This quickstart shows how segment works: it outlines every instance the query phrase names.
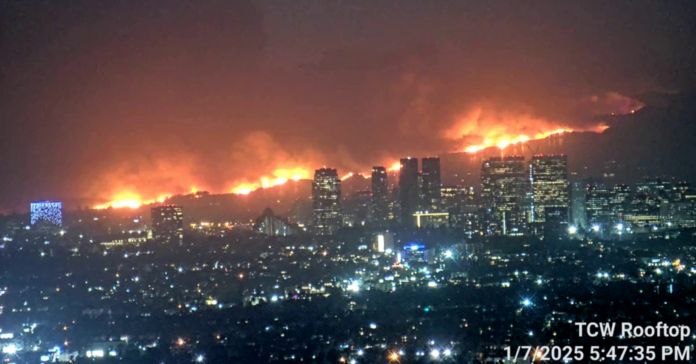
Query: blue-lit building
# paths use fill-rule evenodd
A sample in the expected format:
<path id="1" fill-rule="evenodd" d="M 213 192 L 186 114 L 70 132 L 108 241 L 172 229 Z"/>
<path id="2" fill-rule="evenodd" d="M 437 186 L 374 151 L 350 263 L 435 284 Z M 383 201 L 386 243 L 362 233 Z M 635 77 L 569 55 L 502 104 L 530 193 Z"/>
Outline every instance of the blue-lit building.
<path id="1" fill-rule="evenodd" d="M 425 245 L 416 243 L 414 243 L 403 246 L 403 250 L 401 254 L 401 259 L 406 262 L 411 263 L 427 263 L 431 261 L 434 256 L 434 249 L 427 249 Z"/>
<path id="2" fill-rule="evenodd" d="M 30 213 L 31 225 L 34 225 L 39 222 L 42 221 L 58 226 L 62 225 L 62 202 L 40 201 L 42 202 L 34 202 L 30 204 Z"/>

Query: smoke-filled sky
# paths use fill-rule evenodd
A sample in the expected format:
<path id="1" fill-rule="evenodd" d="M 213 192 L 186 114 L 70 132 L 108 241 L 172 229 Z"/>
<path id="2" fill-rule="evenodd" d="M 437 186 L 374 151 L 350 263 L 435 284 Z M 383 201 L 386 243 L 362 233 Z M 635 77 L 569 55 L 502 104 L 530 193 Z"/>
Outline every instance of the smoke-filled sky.
<path id="1" fill-rule="evenodd" d="M 0 109 L 0 210 L 23 209 L 30 200 L 45 199 L 104 203 L 125 192 L 147 199 L 197 188 L 226 193 L 241 182 L 255 182 L 279 169 L 311 169 L 328 164 L 346 172 L 369 170 L 370 165 L 391 163 L 401 156 L 446 153 L 482 143 L 489 133 L 536 135 L 556 126 L 580 130 L 597 128 L 592 116 L 614 112 L 624 114 L 643 105 L 637 98 L 645 92 L 683 90 L 696 80 L 693 71 L 696 4 L 692 1 L 421 1 L 341 0 L 323 1 L 237 0 L 159 1 L 28 0 L 1 2 Z"/>

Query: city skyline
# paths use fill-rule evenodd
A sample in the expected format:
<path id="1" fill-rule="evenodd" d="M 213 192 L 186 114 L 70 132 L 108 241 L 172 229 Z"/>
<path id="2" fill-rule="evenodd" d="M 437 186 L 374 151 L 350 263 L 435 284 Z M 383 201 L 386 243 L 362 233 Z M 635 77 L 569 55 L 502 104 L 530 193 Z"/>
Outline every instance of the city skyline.
<path id="1" fill-rule="evenodd" d="M 0 310 L 0 362 L 4 364 L 406 364 L 693 363 L 696 352 L 696 178 L 696 1 L 692 0 L 378 0 L 69 0 L 0 1 Z"/>
<path id="2" fill-rule="evenodd" d="M 667 129 L 689 127 L 688 118 L 655 116 L 650 113 L 666 104 L 658 95 L 684 95 L 691 92 L 691 3 L 678 1 L 663 5 L 641 0 L 628 6 L 597 1 L 587 5 L 546 2 L 533 11 L 518 2 L 490 4 L 436 2 L 426 6 L 410 0 L 397 9 L 388 3 L 356 2 L 346 11 L 341 3 L 298 6 L 261 1 L 201 2 L 194 13 L 184 1 L 138 4 L 128 0 L 104 9 L 100 5 L 82 0 L 72 6 L 7 3 L 5 43 L 10 46 L 0 59 L 5 71 L 0 109 L 4 182 L 0 189 L 0 209 L 10 212 L 38 199 L 63 200 L 68 206 L 96 206 L 119 200 L 141 203 L 195 190 L 224 193 L 311 176 L 313 169 L 326 164 L 347 172 L 368 173 L 372 165 L 389 165 L 403 156 L 440 155 L 488 145 L 513 147 L 561 130 L 593 132 L 629 129 L 643 120 L 660 120 L 653 153 L 667 157 L 690 153 L 689 144 L 675 143 L 673 150 L 665 146 Z M 611 159 L 623 159 L 615 149 L 603 148 Z M 608 54 L 605 62 L 586 54 Z M 349 21 L 354 16 L 364 19 L 365 25 Z M 681 166 L 664 166 L 668 175 Z M 595 13 L 616 20 L 605 23 Z M 315 32 L 297 24 L 314 24 Z M 578 155 L 580 150 L 567 150 L 565 154 Z M 408 29 L 409 37 L 394 29 Z M 587 51 L 570 45 L 585 44 Z"/>

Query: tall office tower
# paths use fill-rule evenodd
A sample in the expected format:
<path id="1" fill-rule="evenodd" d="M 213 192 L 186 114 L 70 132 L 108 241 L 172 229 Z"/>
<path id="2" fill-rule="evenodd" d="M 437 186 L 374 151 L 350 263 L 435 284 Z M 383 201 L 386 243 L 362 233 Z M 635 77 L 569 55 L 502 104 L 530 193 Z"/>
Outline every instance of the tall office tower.
<path id="1" fill-rule="evenodd" d="M 318 235 L 331 235 L 335 233 L 342 224 L 341 207 L 341 182 L 336 169 L 330 168 L 322 168 L 315 171 L 314 179 L 312 184 L 313 194 L 312 192 L 314 219 L 314 232 Z"/>
<path id="2" fill-rule="evenodd" d="M 613 222 L 617 223 L 625 221 L 626 214 L 629 213 L 632 194 L 631 189 L 627 184 L 617 184 L 611 189 L 609 199 L 610 197 L 609 206 Z"/>
<path id="3" fill-rule="evenodd" d="M 441 187 L 441 209 L 449 213 L 449 227 L 454 229 L 461 230 L 470 237 L 474 234 L 478 234 L 480 229 L 478 216 L 479 208 L 476 202 L 474 190 L 473 186 L 467 187 L 458 186 L 454 187 Z"/>
<path id="4" fill-rule="evenodd" d="M 182 207 L 174 205 L 162 205 L 151 208 L 151 214 L 153 238 L 157 241 L 171 243 L 175 242 L 178 243 L 183 243 L 183 211 Z"/>
<path id="5" fill-rule="evenodd" d="M 527 227 L 527 217 L 529 206 L 527 195 L 529 187 L 525 161 L 523 156 L 492 157 L 482 163 L 481 177 L 482 181 L 481 188 L 481 200 L 486 210 L 484 225 L 485 234 L 515 236 L 524 235 Z"/>
<path id="6" fill-rule="evenodd" d="M 567 157 L 564 155 L 534 155 L 530 165 L 530 180 L 532 188 L 533 198 L 533 207 L 531 211 L 531 221 L 535 223 L 545 223 L 547 212 L 556 215 L 555 220 L 568 221 L 568 211 L 570 206 L 569 183 L 567 177 Z"/>
<path id="7" fill-rule="evenodd" d="M 342 220 L 342 225 L 351 227 L 356 226 L 365 225 L 365 223 L 372 220 L 372 193 L 368 190 L 362 190 L 354 192 L 343 199 L 341 208 Z"/>
<path id="8" fill-rule="evenodd" d="M 587 218 L 586 218 L 588 225 L 600 227 L 603 224 L 607 224 L 611 223 L 611 212 L 609 203 L 610 201 L 610 193 L 602 183 L 595 183 L 586 185 L 585 203 L 586 213 Z"/>
<path id="9" fill-rule="evenodd" d="M 389 214 L 388 187 L 388 179 L 385 167 L 377 166 L 372 168 L 372 201 L 373 221 L 376 226 L 385 226 L 387 222 Z"/>
<path id="10" fill-rule="evenodd" d="M 585 199 L 586 191 L 586 181 L 576 181 L 571 183 L 571 220 L 573 225 L 577 227 L 581 227 L 586 228 L 588 227 L 586 211 L 585 205 L 586 203 Z"/>
<path id="11" fill-rule="evenodd" d="M 30 204 L 30 221 L 32 226 L 39 222 L 45 222 L 53 225 L 60 226 L 62 225 L 62 202 L 40 201 L 42 202 L 34 202 Z"/>
<path id="12" fill-rule="evenodd" d="M 423 199 L 421 209 L 432 212 L 439 210 L 440 206 L 441 190 L 441 174 L 440 161 L 439 157 L 422 158 L 422 193 Z"/>
<path id="13" fill-rule="evenodd" d="M 400 160 L 399 181 L 400 221 L 402 225 L 410 227 L 414 226 L 414 220 L 413 216 L 419 209 L 420 202 L 419 179 L 418 160 L 414 158 L 408 157 Z"/>

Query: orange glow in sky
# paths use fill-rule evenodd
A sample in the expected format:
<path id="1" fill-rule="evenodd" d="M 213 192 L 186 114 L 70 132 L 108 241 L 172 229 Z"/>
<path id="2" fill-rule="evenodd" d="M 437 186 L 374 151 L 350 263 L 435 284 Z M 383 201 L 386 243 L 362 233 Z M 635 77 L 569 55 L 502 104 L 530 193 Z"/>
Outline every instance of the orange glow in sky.
<path id="1" fill-rule="evenodd" d="M 567 132 L 582 131 L 602 132 L 609 127 L 605 125 L 599 125 L 590 129 L 576 130 L 557 126 L 553 126 L 549 123 L 535 123 L 536 129 L 541 130 L 546 129 L 550 131 L 528 134 L 514 135 L 514 131 L 504 125 L 500 126 L 481 128 L 477 130 L 482 139 L 483 143 L 478 145 L 468 145 L 462 149 L 467 153 L 475 153 L 489 147 L 497 147 L 503 150 L 509 146 L 527 142 L 533 140 L 543 139 L 553 135 L 559 135 Z M 275 169 L 270 176 L 263 176 L 255 181 L 237 181 L 228 191 L 240 195 L 247 195 L 255 190 L 282 185 L 291 180 L 296 181 L 303 179 L 311 179 L 312 168 L 297 167 L 289 169 Z M 95 209 L 118 208 L 127 208 L 136 209 L 142 206 L 158 202 L 163 203 L 172 194 L 163 194 L 152 200 L 144 200 L 139 195 L 132 193 L 119 193 L 108 203 L 96 206 Z M 371 173 L 361 173 L 349 172 L 340 178 L 344 180 L 359 174 L 365 178 L 371 178 Z M 399 162 L 394 162 L 386 169 L 390 172 L 398 172 L 401 167 Z M 191 188 L 190 193 L 194 194 L 200 190 L 195 186 Z M 461 132 L 461 128 L 456 131 Z"/>

